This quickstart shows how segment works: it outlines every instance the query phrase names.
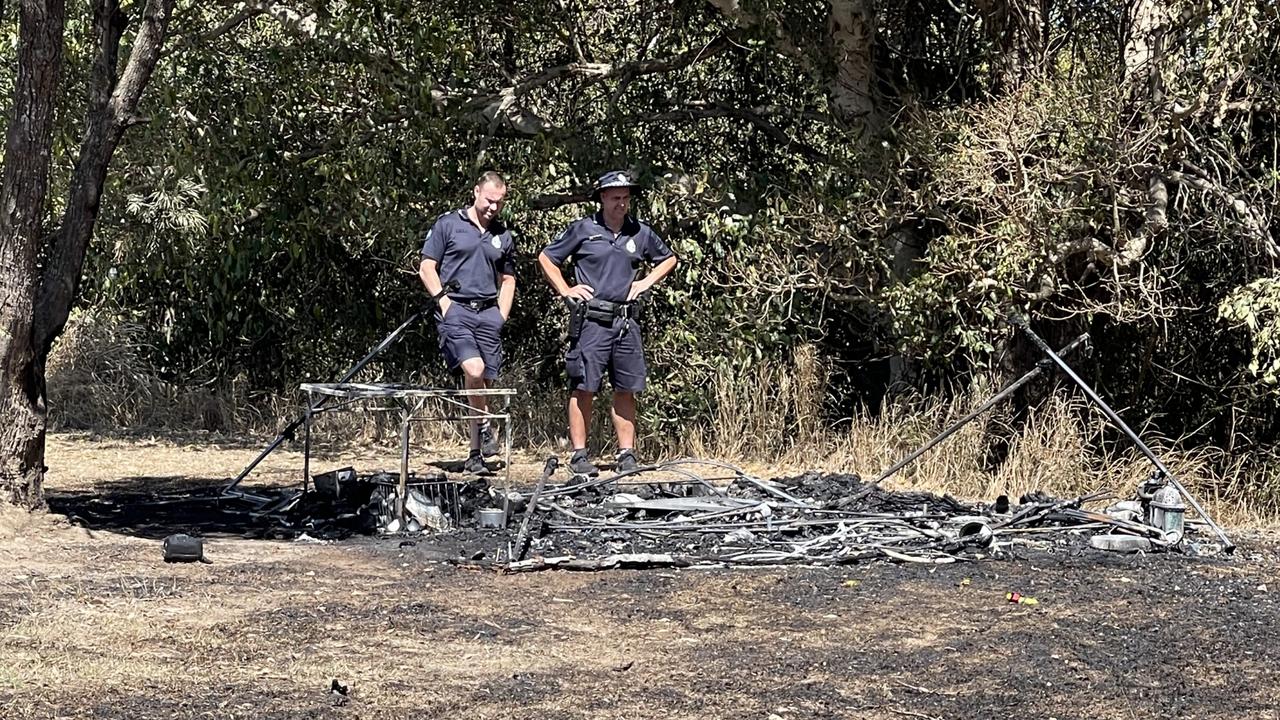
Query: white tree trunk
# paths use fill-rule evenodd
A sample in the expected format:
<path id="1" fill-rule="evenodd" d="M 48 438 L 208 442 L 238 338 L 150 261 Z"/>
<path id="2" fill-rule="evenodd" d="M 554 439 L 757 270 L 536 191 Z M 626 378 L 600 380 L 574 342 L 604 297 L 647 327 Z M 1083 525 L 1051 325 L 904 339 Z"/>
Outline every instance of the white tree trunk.
<path id="1" fill-rule="evenodd" d="M 1129 19 L 1129 37 L 1124 50 L 1124 73 L 1126 82 L 1134 86 L 1135 91 L 1151 93 L 1153 100 L 1159 100 L 1160 90 L 1159 85 L 1163 35 L 1170 21 L 1169 11 L 1164 0 L 1136 0 L 1131 9 Z M 1146 87 L 1139 88 L 1139 84 Z"/>
<path id="2" fill-rule="evenodd" d="M 829 92 L 834 113 L 844 121 L 876 124 L 876 106 L 874 95 L 875 70 L 873 56 L 875 36 L 874 19 L 869 0 L 831 0 L 828 30 L 834 56 L 835 72 L 829 83 Z"/>

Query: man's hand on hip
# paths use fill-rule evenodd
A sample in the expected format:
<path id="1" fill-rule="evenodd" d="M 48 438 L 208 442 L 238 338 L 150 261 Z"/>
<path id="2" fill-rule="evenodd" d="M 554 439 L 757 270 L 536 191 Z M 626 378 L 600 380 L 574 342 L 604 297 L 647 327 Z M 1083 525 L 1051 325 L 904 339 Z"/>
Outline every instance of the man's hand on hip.
<path id="1" fill-rule="evenodd" d="M 585 302 L 591 300 L 594 296 L 594 289 L 588 285 L 579 284 L 568 289 L 564 296 L 567 299 L 574 299 Z"/>

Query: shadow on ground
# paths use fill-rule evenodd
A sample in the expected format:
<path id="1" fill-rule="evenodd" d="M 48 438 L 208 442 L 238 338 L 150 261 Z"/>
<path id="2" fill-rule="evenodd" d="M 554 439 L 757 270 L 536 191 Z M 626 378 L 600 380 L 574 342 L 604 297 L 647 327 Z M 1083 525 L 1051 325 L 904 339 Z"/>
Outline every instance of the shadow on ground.
<path id="1" fill-rule="evenodd" d="M 116 532 L 146 538 L 161 538 L 177 532 L 200 536 L 228 536 L 263 537 L 273 524 L 270 520 L 250 512 L 250 506 L 237 500 L 218 497 L 228 481 L 224 478 L 178 476 L 137 476 L 99 483 L 95 489 L 73 490 L 48 489 L 46 498 L 51 511 L 66 516 L 73 523 L 90 529 Z M 264 491 L 274 493 L 287 488 L 275 487 Z M 254 487 L 255 492 L 264 492 L 263 488 Z"/>
<path id="2" fill-rule="evenodd" d="M 372 516 L 320 493 L 308 493 L 287 513 L 276 513 L 279 503 L 259 504 L 221 495 L 228 479 L 177 475 L 163 476 L 140 476 L 98 482 L 95 487 L 75 490 L 49 489 L 46 498 L 51 512 L 66 516 L 72 524 L 94 531 L 102 531 L 149 539 L 160 539 L 178 533 L 207 538 L 232 538 L 285 540 L 301 538 L 304 534 L 316 539 L 378 544 L 405 552 L 409 548 L 424 559 L 471 558 L 492 557 L 494 548 L 508 545 L 511 528 L 485 530 L 464 526 L 446 534 L 386 535 L 376 533 Z M 246 490 L 258 496 L 288 500 L 301 488 L 297 485 L 255 486 Z"/>

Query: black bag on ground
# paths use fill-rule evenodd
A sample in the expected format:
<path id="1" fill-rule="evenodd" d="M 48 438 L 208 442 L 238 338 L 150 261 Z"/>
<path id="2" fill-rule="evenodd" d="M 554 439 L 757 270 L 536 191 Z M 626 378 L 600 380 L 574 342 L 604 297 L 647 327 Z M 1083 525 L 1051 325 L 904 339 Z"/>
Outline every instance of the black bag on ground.
<path id="1" fill-rule="evenodd" d="M 165 538 L 163 542 L 164 560 L 168 562 L 197 562 L 203 560 L 203 539 L 181 534 L 174 534 Z"/>

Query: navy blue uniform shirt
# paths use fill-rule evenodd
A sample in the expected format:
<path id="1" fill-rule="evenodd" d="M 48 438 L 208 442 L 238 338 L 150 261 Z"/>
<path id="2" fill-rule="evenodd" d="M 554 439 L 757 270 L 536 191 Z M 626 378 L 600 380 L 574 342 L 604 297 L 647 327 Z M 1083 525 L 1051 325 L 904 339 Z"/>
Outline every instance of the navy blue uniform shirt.
<path id="1" fill-rule="evenodd" d="M 426 236 L 421 252 L 422 258 L 436 260 L 442 285 L 457 279 L 461 288 L 449 295 L 468 300 L 497 298 L 500 275 L 515 275 L 514 244 L 510 231 L 496 218 L 485 231 L 470 221 L 466 208 L 441 215 Z"/>
<path id="2" fill-rule="evenodd" d="M 674 255 L 663 239 L 646 224 L 638 221 L 629 215 L 625 219 L 622 230 L 617 236 L 605 225 L 602 213 L 576 221 L 542 251 L 558 266 L 571 258 L 574 262 L 574 271 L 577 284 L 584 284 L 594 289 L 594 297 L 611 302 L 625 302 L 641 263 L 658 264 Z"/>

